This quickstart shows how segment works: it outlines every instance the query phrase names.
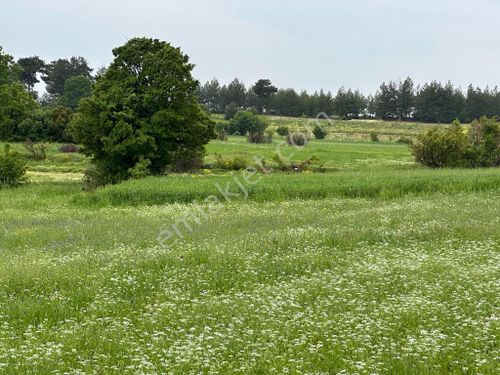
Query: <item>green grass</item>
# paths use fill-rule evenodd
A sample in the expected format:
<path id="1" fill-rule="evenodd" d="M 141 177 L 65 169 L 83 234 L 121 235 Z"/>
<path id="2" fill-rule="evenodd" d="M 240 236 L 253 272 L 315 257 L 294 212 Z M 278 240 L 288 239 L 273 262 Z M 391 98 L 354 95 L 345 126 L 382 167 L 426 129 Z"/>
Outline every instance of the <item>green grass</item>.
<path id="1" fill-rule="evenodd" d="M 499 365 L 500 223 L 500 170 L 427 170 L 414 166 L 407 146 L 391 143 L 325 141 L 312 143 L 292 157 L 297 161 L 318 153 L 328 173 L 271 173 L 254 184 L 243 183 L 243 172 L 164 176 L 126 182 L 85 193 L 75 178 L 88 162 L 78 154 L 65 161 L 53 145 L 47 161 L 30 164 L 31 173 L 38 173 L 31 184 L 14 189 L 0 189 L 0 374 L 156 374 L 219 374 L 497 374 Z M 206 162 L 213 162 L 213 155 L 273 158 L 276 145 L 250 145 L 233 136 L 228 142 L 211 142 Z M 240 193 L 235 178 L 244 185 L 249 197 L 232 197 L 226 202 L 216 185 Z M 162 233 L 178 229 L 176 236 L 165 243 Z M 209 204 L 203 201 L 214 194 L 222 204 Z"/>

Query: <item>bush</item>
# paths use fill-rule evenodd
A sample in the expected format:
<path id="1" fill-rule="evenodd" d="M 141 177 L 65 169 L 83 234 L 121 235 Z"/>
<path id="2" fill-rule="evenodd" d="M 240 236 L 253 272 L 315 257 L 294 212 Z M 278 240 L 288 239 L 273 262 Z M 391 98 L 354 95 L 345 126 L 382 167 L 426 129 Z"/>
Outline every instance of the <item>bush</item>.
<path id="1" fill-rule="evenodd" d="M 228 126 L 224 123 L 216 123 L 214 127 L 215 131 L 215 139 L 223 141 L 226 141 L 227 139 L 227 132 Z"/>
<path id="2" fill-rule="evenodd" d="M 279 126 L 276 130 L 276 132 L 279 136 L 284 137 L 288 136 L 289 132 L 289 128 L 286 126 Z"/>
<path id="3" fill-rule="evenodd" d="M 117 182 L 112 179 L 106 172 L 104 168 L 100 168 L 98 164 L 92 164 L 84 173 L 83 179 L 82 181 L 84 190 L 89 191 L 93 191 L 97 188 L 105 185 L 111 183 Z"/>
<path id="4" fill-rule="evenodd" d="M 246 135 L 250 133 L 263 133 L 267 127 L 267 123 L 262 118 L 250 111 L 238 111 L 230 122 L 229 127 L 230 133 L 233 134 Z"/>
<path id="5" fill-rule="evenodd" d="M 380 142 L 380 141 L 379 137 L 377 133 L 372 132 L 371 134 L 370 132 L 370 140 L 373 142 Z"/>
<path id="6" fill-rule="evenodd" d="M 27 150 L 30 155 L 31 158 L 38 161 L 42 161 L 46 159 L 47 155 L 46 154 L 48 146 L 46 143 L 35 143 L 28 139 L 28 140 L 23 143 L 24 148 Z"/>
<path id="7" fill-rule="evenodd" d="M 151 165 L 151 161 L 142 157 L 141 157 L 134 167 L 129 169 L 130 178 L 135 179 L 139 179 L 147 177 L 151 175 L 150 167 Z"/>
<path id="8" fill-rule="evenodd" d="M 413 140 L 410 138 L 403 136 L 401 136 L 397 141 L 397 143 L 412 145 L 413 144 Z"/>
<path id="9" fill-rule="evenodd" d="M 308 141 L 307 135 L 304 133 L 292 133 L 288 135 L 287 140 L 288 144 L 291 145 L 295 146 L 302 147 L 306 145 Z"/>
<path id="10" fill-rule="evenodd" d="M 75 153 L 79 152 L 79 148 L 77 145 L 73 144 L 66 144 L 60 146 L 59 151 L 63 153 Z"/>
<path id="11" fill-rule="evenodd" d="M 252 133 L 247 133 L 247 134 L 246 138 L 249 143 L 260 144 L 268 144 L 272 143 L 272 133 L 266 132 L 267 133 L 259 132 L 256 132 Z"/>
<path id="12" fill-rule="evenodd" d="M 321 127 L 318 125 L 317 124 L 313 130 L 313 133 L 316 139 L 319 140 L 325 139 L 325 138 L 327 134 L 326 130 Z"/>
<path id="13" fill-rule="evenodd" d="M 236 103 L 232 102 L 232 103 L 225 107 L 225 114 L 224 116 L 225 120 L 231 120 L 236 114 L 239 110 L 239 106 Z"/>
<path id="14" fill-rule="evenodd" d="M 215 163 L 215 167 L 219 169 L 226 170 L 241 170 L 246 169 L 248 164 L 247 160 L 243 158 L 238 156 L 231 158 L 224 159 L 221 154 L 217 154 L 216 156 L 217 158 Z"/>
<path id="15" fill-rule="evenodd" d="M 467 138 L 458 123 L 454 123 L 451 127 L 442 130 L 436 127 L 423 134 L 419 135 L 413 144 L 412 149 L 416 162 L 432 168 L 451 167 L 457 167 L 466 165 L 465 157 L 467 150 Z"/>
<path id="16" fill-rule="evenodd" d="M 18 153 L 10 151 L 10 145 L 6 144 L 4 147 L 4 151 L 3 155 L 0 155 L 0 187 L 5 186 L 16 186 L 21 184 L 26 181 L 26 176 L 25 178 L 27 168 L 26 163 L 22 157 Z"/>
<path id="17" fill-rule="evenodd" d="M 281 158 L 277 153 L 272 159 L 277 163 L 279 171 L 286 172 L 303 172 L 308 170 L 311 164 L 320 160 L 318 156 L 314 155 L 309 158 L 302 161 L 297 162 L 291 161 L 286 161 Z"/>
<path id="18" fill-rule="evenodd" d="M 192 172 L 198 170 L 202 167 L 205 154 L 205 150 L 193 150 L 188 148 L 179 150 L 174 154 L 173 159 L 172 165 L 169 169 L 173 172 L 178 173 Z"/>

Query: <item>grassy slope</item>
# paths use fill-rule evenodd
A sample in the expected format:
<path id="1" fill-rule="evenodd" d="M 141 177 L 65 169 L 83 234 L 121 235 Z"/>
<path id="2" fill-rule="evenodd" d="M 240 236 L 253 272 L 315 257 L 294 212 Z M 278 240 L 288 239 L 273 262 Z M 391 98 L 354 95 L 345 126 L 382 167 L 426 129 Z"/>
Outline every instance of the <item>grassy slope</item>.
<path id="1" fill-rule="evenodd" d="M 249 199 L 233 199 L 199 223 L 191 222 L 192 232 L 181 226 L 183 240 L 160 247 L 157 236 L 187 215 L 207 211 L 209 206 L 193 202 L 218 193 L 215 183 L 231 183 L 231 191 L 236 191 L 233 176 L 174 176 L 129 182 L 87 194 L 69 177 L 63 182 L 40 182 L 12 190 L 0 190 L 0 373 L 160 373 L 335 373 L 344 370 L 350 373 L 460 374 L 467 373 L 495 374 L 498 366 L 498 312 L 500 245 L 500 170 L 423 170 L 413 167 L 406 145 L 325 141 L 310 144 L 298 157 L 318 153 L 325 164 L 338 172 L 322 174 L 270 174 L 249 190 Z M 234 137 L 228 143 L 214 142 L 209 147 L 208 159 L 216 151 L 226 156 L 259 154 L 271 158 L 274 146 L 251 146 Z M 49 167 L 64 168 L 60 156 L 54 150 Z M 78 155 L 70 155 L 79 168 L 85 165 Z"/>

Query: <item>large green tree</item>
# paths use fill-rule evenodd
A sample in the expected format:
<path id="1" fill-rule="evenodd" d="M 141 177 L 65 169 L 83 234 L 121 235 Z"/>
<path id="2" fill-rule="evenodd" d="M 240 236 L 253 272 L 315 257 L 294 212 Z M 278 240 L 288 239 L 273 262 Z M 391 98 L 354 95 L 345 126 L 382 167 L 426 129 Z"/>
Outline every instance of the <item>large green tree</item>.
<path id="1" fill-rule="evenodd" d="M 211 121 L 201 109 L 194 94 L 199 83 L 191 76 L 193 65 L 189 63 L 189 58 L 179 48 L 175 48 L 168 43 L 154 39 L 134 38 L 124 45 L 113 50 L 114 60 L 104 74 L 98 78 L 91 96 L 81 101 L 79 113 L 75 116 L 72 126 L 76 140 L 84 146 L 84 152 L 91 157 L 99 170 L 105 174 L 110 182 L 116 181 L 130 177 L 130 170 L 138 165 L 147 165 L 151 173 L 160 173 L 180 155 L 186 154 L 191 155 L 203 152 L 205 144 L 213 137 L 213 127 Z"/>

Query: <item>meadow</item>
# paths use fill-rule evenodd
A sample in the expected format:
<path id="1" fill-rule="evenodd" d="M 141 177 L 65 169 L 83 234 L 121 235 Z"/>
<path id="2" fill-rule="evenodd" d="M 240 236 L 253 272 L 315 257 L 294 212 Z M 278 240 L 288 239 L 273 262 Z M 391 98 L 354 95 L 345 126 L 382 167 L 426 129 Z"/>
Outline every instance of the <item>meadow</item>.
<path id="1" fill-rule="evenodd" d="M 58 153 L 59 145 L 51 144 L 47 161 L 29 161 L 30 185 L 0 190 L 0 373 L 11 374 L 373 374 L 497 374 L 500 363 L 499 297 L 500 293 L 500 171 L 496 169 L 468 170 L 457 169 L 429 170 L 414 165 L 409 146 L 396 142 L 399 136 L 411 137 L 418 132 L 419 124 L 339 122 L 339 133 L 300 149 L 283 145 L 278 137 L 269 145 L 248 145 L 243 137 L 229 137 L 228 141 L 212 141 L 208 146 L 204 169 L 196 174 L 176 174 L 130 181 L 89 192 L 83 191 L 79 180 L 89 162 L 83 155 Z M 316 155 L 319 159 L 307 173 L 256 173 L 249 184 L 244 171 L 224 171 L 213 167 L 218 158 L 263 158 L 270 169 L 277 167 L 272 159 L 278 149 L 298 162 Z M 174 242 L 162 242 L 160 234 L 174 225 L 179 230 Z M 382 142 L 369 142 L 366 136 L 375 130 L 386 135 Z M 233 195 L 223 196 L 227 187 Z"/>

